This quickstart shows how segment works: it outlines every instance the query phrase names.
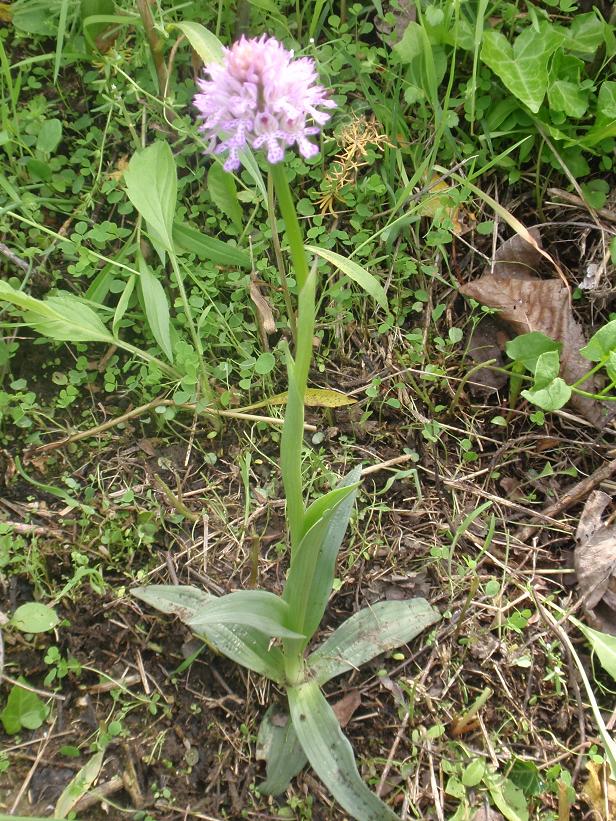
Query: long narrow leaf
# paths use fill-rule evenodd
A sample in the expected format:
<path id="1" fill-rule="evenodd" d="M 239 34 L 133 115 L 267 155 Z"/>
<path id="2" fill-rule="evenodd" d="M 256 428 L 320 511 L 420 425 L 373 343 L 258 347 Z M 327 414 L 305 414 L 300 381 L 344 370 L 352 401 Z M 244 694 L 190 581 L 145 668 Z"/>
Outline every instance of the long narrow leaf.
<path id="1" fill-rule="evenodd" d="M 157 343 L 169 361 L 173 364 L 173 354 L 170 330 L 170 312 L 169 303 L 164 288 L 149 268 L 142 254 L 139 251 L 137 261 L 140 274 L 139 283 L 144 308 L 149 327 Z"/>
<path id="2" fill-rule="evenodd" d="M 43 300 L 35 298 L 13 288 L 5 281 L 0 280 L 0 302 L 7 302 L 19 310 L 26 323 L 43 335 L 58 341 L 86 342 L 93 341 L 112 343 L 114 339 L 98 316 L 85 302 L 70 294 L 61 293 Z"/>
<path id="3" fill-rule="evenodd" d="M 170 253 L 174 252 L 173 237 L 173 222 L 177 199 L 177 172 L 174 157 L 167 142 L 158 141 L 133 155 L 124 174 L 124 180 L 128 197 L 133 205 L 145 220 L 153 241 Z"/>
<path id="4" fill-rule="evenodd" d="M 184 223 L 175 220 L 173 227 L 173 237 L 177 253 L 187 252 L 196 254 L 200 259 L 207 260 L 224 267 L 238 267 L 247 269 L 251 268 L 252 262 L 249 254 L 241 249 L 211 237 L 207 236 L 200 231 Z"/>
<path id="5" fill-rule="evenodd" d="M 231 220 L 240 233 L 242 229 L 242 210 L 239 203 L 235 182 L 232 174 L 224 170 L 221 164 L 215 162 L 211 165 L 207 175 L 207 184 L 208 192 L 214 203 L 222 213 Z"/>
<path id="6" fill-rule="evenodd" d="M 128 279 L 116 307 L 112 323 L 112 332 L 114 336 L 118 336 L 119 327 L 121 322 L 124 317 L 134 289 L 136 277 L 132 273 Z"/>
<path id="7" fill-rule="evenodd" d="M 399 821 L 398 816 L 368 788 L 359 775 L 350 743 L 341 730 L 335 715 L 316 682 L 312 681 L 289 689 L 288 698 L 293 725 L 308 760 L 319 777 L 345 811 L 358 821 Z"/>
<path id="8" fill-rule="evenodd" d="M 250 627 L 239 625 L 218 624 L 209 626 L 198 632 L 199 636 L 216 650 L 236 662 L 278 683 L 282 683 L 284 679 L 284 664 L 281 650 L 277 647 L 270 647 L 271 641 L 265 634 Z M 195 615 L 199 609 L 217 598 L 193 586 L 154 585 L 133 589 L 133 595 L 162 612 L 176 616 L 185 623 Z"/>
<path id="9" fill-rule="evenodd" d="M 223 46 L 220 40 L 211 32 L 202 25 L 198 23 L 190 21 L 184 21 L 171 24 L 169 28 L 177 28 L 185 35 L 191 46 L 205 64 L 213 62 L 220 62 L 223 57 Z"/>
<path id="10" fill-rule="evenodd" d="M 185 620 L 188 625 L 197 632 L 219 624 L 239 624 L 254 628 L 269 637 L 302 638 L 302 634 L 289 629 L 285 624 L 290 607 L 284 600 L 272 593 L 261 590 L 236 591 L 219 598 L 211 598 L 208 603 L 199 607 L 193 615 Z"/>
<path id="11" fill-rule="evenodd" d="M 317 629 L 326 607 L 333 583 L 336 559 L 350 518 L 357 492 L 361 468 L 357 467 L 343 480 L 332 504 L 306 533 L 293 557 L 283 596 L 289 603 L 289 624 L 296 630 L 305 634 L 309 639 Z"/>
<path id="12" fill-rule="evenodd" d="M 341 484 L 332 490 L 316 499 L 306 510 L 304 522 L 304 532 L 306 532 L 329 510 L 350 493 L 352 489 L 348 484 L 344 484 L 345 479 Z M 356 484 L 361 474 L 361 467 L 354 470 L 354 474 L 358 477 L 356 481 L 349 484 Z"/>
<path id="13" fill-rule="evenodd" d="M 76 774 L 65 788 L 58 799 L 55 807 L 54 818 L 57 819 L 62 818 L 68 814 L 82 797 L 89 791 L 99 774 L 102 767 L 104 752 L 96 752 Z"/>
<path id="14" fill-rule="evenodd" d="M 283 599 L 289 603 L 289 619 L 288 623 L 292 629 L 304 634 L 308 641 L 313 634 L 307 629 L 307 613 L 310 611 L 313 591 L 313 583 L 329 522 L 334 512 L 330 509 L 305 535 L 295 551 L 283 593 Z"/>
<path id="15" fill-rule="evenodd" d="M 371 296 L 372 296 L 382 309 L 388 311 L 388 300 L 384 289 L 378 280 L 371 274 L 362 267 L 353 261 L 341 255 L 331 251 L 314 246 L 306 246 L 306 250 L 321 257 L 331 263 L 359 285 Z"/>
<path id="16" fill-rule="evenodd" d="M 308 658 L 308 664 L 314 678 L 320 685 L 345 672 L 359 667 L 376 656 L 386 652 L 410 641 L 425 629 L 440 620 L 440 613 L 421 597 L 409 600 L 381 602 L 360 611 L 349 618 Z"/>

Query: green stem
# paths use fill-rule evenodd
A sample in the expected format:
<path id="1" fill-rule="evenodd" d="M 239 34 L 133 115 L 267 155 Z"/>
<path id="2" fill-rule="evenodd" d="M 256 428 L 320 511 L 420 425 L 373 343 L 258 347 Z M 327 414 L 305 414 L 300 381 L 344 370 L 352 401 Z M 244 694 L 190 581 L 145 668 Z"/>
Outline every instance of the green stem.
<path id="1" fill-rule="evenodd" d="M 196 327 L 193 319 L 191 306 L 190 306 L 184 285 L 182 276 L 177 259 L 174 254 L 169 253 L 169 255 L 177 287 L 179 292 L 183 307 L 189 332 L 196 352 L 198 356 L 201 375 L 201 388 L 203 396 L 210 402 L 212 399 L 212 393 L 209 382 L 209 374 L 205 363 L 203 347 Z"/>
<path id="2" fill-rule="evenodd" d="M 308 267 L 302 234 L 286 174 L 284 165 L 282 163 L 269 166 L 281 215 L 284 221 L 289 249 L 298 289 L 300 292 L 308 277 Z"/>
<path id="3" fill-rule="evenodd" d="M 293 307 L 283 258 L 282 254 L 277 226 L 274 195 L 274 186 L 272 172 L 268 173 L 267 202 L 268 216 L 272 237 L 272 241 L 278 270 L 290 327 L 292 333 L 293 341 L 296 342 L 297 335 L 296 326 L 296 319 Z"/>

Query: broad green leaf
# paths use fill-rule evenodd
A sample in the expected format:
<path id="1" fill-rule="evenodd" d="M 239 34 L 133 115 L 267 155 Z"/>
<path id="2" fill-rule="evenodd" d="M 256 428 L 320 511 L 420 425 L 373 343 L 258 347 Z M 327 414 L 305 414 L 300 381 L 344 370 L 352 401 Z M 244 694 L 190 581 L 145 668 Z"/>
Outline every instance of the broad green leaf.
<path id="1" fill-rule="evenodd" d="M 257 786 L 258 791 L 263 794 L 276 796 L 285 792 L 290 782 L 303 768 L 306 764 L 307 760 L 295 731 L 288 712 L 284 712 L 276 705 L 271 705 L 264 716 L 259 729 L 257 740 L 257 758 L 266 761 L 267 780 Z"/>
<path id="2" fill-rule="evenodd" d="M 546 411 L 554 411 L 559 409 L 565 405 L 569 400 L 571 396 L 571 389 L 562 378 L 558 377 L 547 385 L 538 389 L 529 389 L 521 391 L 521 395 L 529 401 L 542 409 Z"/>
<path id="3" fill-rule="evenodd" d="M 289 625 L 295 630 L 304 634 L 307 638 L 306 643 L 316 630 L 324 612 L 332 587 L 336 559 L 352 510 L 357 490 L 357 483 L 348 486 L 348 492 L 338 495 L 337 499 L 307 531 L 293 554 L 290 568 L 283 595 L 284 599 L 289 603 Z M 359 477 L 359 468 L 342 481 L 352 481 Z"/>
<path id="4" fill-rule="evenodd" d="M 23 632 L 35 634 L 51 631 L 58 624 L 59 618 L 53 608 L 38 602 L 29 602 L 22 605 L 16 609 L 11 619 L 12 625 Z"/>
<path id="5" fill-rule="evenodd" d="M 595 53 L 598 48 L 604 41 L 604 32 L 608 28 L 608 24 L 599 18 L 597 13 L 590 12 L 588 13 L 578 13 L 573 15 L 570 26 L 565 30 L 567 38 L 566 47 L 576 53 L 591 55 Z"/>
<path id="6" fill-rule="evenodd" d="M 53 818 L 56 819 L 62 818 L 69 813 L 81 798 L 85 796 L 92 786 L 99 775 L 102 766 L 104 753 L 102 752 L 95 753 L 75 775 L 63 791 L 57 801 Z"/>
<path id="7" fill-rule="evenodd" d="M 557 378 L 560 372 L 560 356 L 558 350 L 549 350 L 539 355 L 536 362 L 534 372 L 535 381 L 534 388 L 543 388 L 550 384 L 553 380 Z"/>
<path id="8" fill-rule="evenodd" d="M 27 324 L 43 335 L 58 341 L 80 342 L 97 341 L 112 343 L 114 339 L 95 312 L 83 301 L 72 295 L 63 293 L 40 300 L 13 288 L 5 281 L 0 280 L 0 302 L 8 302 L 19 310 Z"/>
<path id="9" fill-rule="evenodd" d="M 170 312 L 169 303 L 164 288 L 149 268 L 142 254 L 138 252 L 137 261 L 140 274 L 139 281 L 140 291 L 143 302 L 143 306 L 149 327 L 157 343 L 169 361 L 173 364 L 173 354 L 170 331 Z"/>
<path id="10" fill-rule="evenodd" d="M 81 0 L 80 6 L 82 26 L 87 19 L 94 16 L 107 15 L 113 15 L 115 8 L 114 0 Z M 87 35 L 93 42 L 108 26 L 108 24 L 100 22 L 83 28 L 87 30 Z"/>
<path id="11" fill-rule="evenodd" d="M 281 650 L 275 646 L 271 646 L 271 638 L 264 633 L 254 628 L 238 624 L 220 624 L 208 626 L 206 630 L 199 631 L 198 635 L 202 636 L 216 650 L 237 663 L 279 684 L 283 684 L 285 680 L 284 661 Z"/>
<path id="12" fill-rule="evenodd" d="M 177 28 L 185 35 L 191 46 L 205 64 L 222 61 L 223 55 L 223 46 L 219 39 L 211 32 L 202 25 L 198 23 L 189 21 L 170 24 L 170 28 Z"/>
<path id="13" fill-rule="evenodd" d="M 487 787 L 493 802 L 500 811 L 507 821 L 528 821 L 529 817 L 528 803 L 522 790 L 506 777 L 495 773 L 490 775 L 485 776 L 483 782 Z"/>
<path id="14" fill-rule="evenodd" d="M 318 571 L 318 564 L 323 554 L 323 546 L 328 527 L 336 508 L 331 508 L 309 530 L 296 548 L 291 559 L 291 566 L 283 594 L 284 600 L 289 603 L 289 625 L 299 633 L 303 633 L 306 637 L 303 646 L 305 646 L 319 624 L 313 625 L 313 615 L 317 604 L 324 592 L 316 589 L 316 579 Z M 327 596 L 331 593 L 331 588 L 326 591 Z"/>
<path id="15" fill-rule="evenodd" d="M 581 355 L 593 362 L 598 362 L 607 357 L 612 351 L 616 350 L 616 320 L 612 320 L 601 327 L 591 338 L 587 344 L 580 351 Z"/>
<path id="16" fill-rule="evenodd" d="M 121 322 L 124 317 L 134 290 L 136 279 L 135 275 L 131 274 L 128 279 L 116 307 L 112 323 L 112 332 L 114 336 L 118 336 L 119 328 Z"/>
<path id="17" fill-rule="evenodd" d="M 234 661 L 280 684 L 284 679 L 284 667 L 282 653 L 278 647 L 270 647 L 271 639 L 258 630 L 241 625 L 218 624 L 209 626 L 197 633 L 212 647 Z M 199 609 L 217 598 L 197 588 L 186 586 L 153 585 L 132 590 L 133 595 L 162 612 L 176 616 L 185 623 L 196 614 Z"/>
<path id="18" fill-rule="evenodd" d="M 53 153 L 59 144 L 62 138 L 62 124 L 60 120 L 53 118 L 44 121 L 38 132 L 36 146 L 36 150 L 44 154 L 49 154 Z"/>
<path id="19" fill-rule="evenodd" d="M 548 100 L 551 111 L 564 112 L 567 116 L 578 119 L 584 115 L 588 107 L 589 99 L 589 90 L 581 88 L 579 84 L 571 81 L 563 80 L 555 80 L 548 88 Z"/>
<path id="20" fill-rule="evenodd" d="M 351 745 L 342 732 L 335 714 L 316 683 L 312 681 L 288 689 L 289 705 L 294 728 L 304 751 L 313 769 L 343 809 L 358 821 L 399 821 L 398 816 L 368 788 L 359 775 Z"/>
<path id="21" fill-rule="evenodd" d="M 616 637 L 591 628 L 574 618 L 570 616 L 570 618 L 586 637 L 597 655 L 602 666 L 616 682 Z"/>
<path id="22" fill-rule="evenodd" d="M 389 601 L 377 603 L 354 614 L 335 630 L 308 658 L 308 664 L 316 681 L 321 684 L 349 670 L 356 669 L 376 656 L 386 652 L 410 641 L 441 618 L 439 612 L 421 597 L 403 601 Z"/>
<path id="23" fill-rule="evenodd" d="M 242 231 L 242 212 L 237 195 L 237 190 L 232 173 L 227 172 L 219 163 L 215 162 L 210 167 L 207 176 L 207 190 L 214 203 L 223 214 L 231 220 L 238 231 Z"/>
<path id="24" fill-rule="evenodd" d="M 173 237 L 177 253 L 187 252 L 196 254 L 199 258 L 207 260 L 224 267 L 237 267 L 250 269 L 252 264 L 249 254 L 240 249 L 215 238 L 209 237 L 198 230 L 184 223 L 174 222 L 173 229 Z"/>
<path id="25" fill-rule="evenodd" d="M 534 375 L 534 383 L 532 389 L 521 391 L 521 395 L 529 401 L 546 411 L 558 410 L 568 402 L 571 396 L 571 389 L 563 379 L 558 376 L 560 369 L 560 359 L 558 351 L 553 350 L 542 353 L 537 360 Z"/>
<path id="26" fill-rule="evenodd" d="M 597 119 L 599 124 L 616 120 L 616 81 L 607 80 L 602 83 L 599 89 L 597 100 Z"/>
<path id="27" fill-rule="evenodd" d="M 561 43 L 564 36 L 549 25 L 543 25 L 538 31 L 531 25 L 516 37 L 513 47 L 502 33 L 492 30 L 484 31 L 480 58 L 502 81 L 508 89 L 534 113 L 538 112 L 548 87 L 548 64 L 550 56 Z"/>
<path id="28" fill-rule="evenodd" d="M 254 628 L 269 637 L 302 638 L 301 634 L 289 629 L 285 624 L 289 611 L 288 603 L 274 594 L 263 590 L 236 591 L 218 598 L 212 598 L 206 605 L 201 605 L 191 617 L 183 620 L 194 630 L 198 632 L 217 624 L 239 624 Z"/>
<path id="29" fill-rule="evenodd" d="M 34 730 L 42 725 L 50 712 L 49 707 L 41 700 L 37 694 L 26 689 L 18 684 L 27 684 L 26 680 L 20 677 L 15 685 L 10 690 L 6 705 L 0 714 L 0 719 L 7 734 L 13 735 L 24 729 Z"/>
<path id="30" fill-rule="evenodd" d="M 199 608 L 209 603 L 215 596 L 192 586 L 178 585 L 149 585 L 137 588 L 131 591 L 134 596 L 157 609 L 165 614 L 174 615 L 184 622 L 195 614 Z"/>
<path id="31" fill-rule="evenodd" d="M 537 361 L 542 354 L 551 351 L 560 351 L 562 345 L 540 332 L 530 332 L 519 336 L 507 342 L 505 347 L 508 357 L 517 362 L 521 362 L 527 370 L 533 373 L 535 372 Z"/>
<path id="32" fill-rule="evenodd" d="M 148 231 L 155 242 L 170 253 L 174 252 L 173 235 L 173 223 L 177 198 L 177 174 L 175 162 L 169 145 L 165 142 L 157 141 L 146 148 L 134 153 L 124 174 L 124 180 L 130 201 L 147 223 Z"/>
<path id="33" fill-rule="evenodd" d="M 347 496 L 357 490 L 358 485 L 361 475 L 361 466 L 359 466 L 351 472 L 355 478 L 351 481 L 347 481 L 350 477 L 346 477 L 337 487 L 325 494 L 317 498 L 306 510 L 304 522 L 304 534 L 329 510 L 334 507 Z"/>
<path id="34" fill-rule="evenodd" d="M 358 264 L 335 252 L 313 246 L 306 246 L 307 251 L 321 257 L 329 262 L 362 287 L 368 294 L 374 298 L 381 308 L 386 311 L 388 310 L 388 303 L 386 294 L 384 289 L 378 280 L 371 274 Z"/>

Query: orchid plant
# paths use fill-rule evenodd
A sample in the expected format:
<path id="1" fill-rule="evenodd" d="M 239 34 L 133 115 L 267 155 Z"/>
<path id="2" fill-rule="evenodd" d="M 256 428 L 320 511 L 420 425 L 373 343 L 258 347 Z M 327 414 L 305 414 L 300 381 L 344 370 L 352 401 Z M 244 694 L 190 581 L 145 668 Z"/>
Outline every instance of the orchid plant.
<path id="1" fill-rule="evenodd" d="M 288 708 L 282 721 L 269 710 L 264 717 L 259 738 L 266 757 L 267 779 L 258 789 L 265 794 L 280 795 L 307 761 L 347 813 L 361 821 L 373 821 L 398 817 L 365 784 L 359 774 L 350 745 L 321 689 L 328 681 L 408 641 L 439 619 L 438 613 L 423 599 L 382 602 L 355 613 L 311 653 L 308 648 L 322 620 L 333 585 L 336 561 L 358 492 L 362 469 L 358 465 L 333 489 L 307 506 L 301 471 L 304 423 L 304 401 L 310 369 L 316 313 L 317 265 L 309 263 L 284 166 L 285 149 L 296 144 L 304 158 L 315 156 L 320 148 L 309 138 L 316 137 L 334 105 L 317 81 L 316 66 L 310 58 L 297 59 L 274 38 L 243 39 L 220 52 L 220 59 L 207 65 L 195 99 L 209 153 L 225 155 L 225 169 L 235 171 L 251 149 L 265 152 L 276 201 L 285 226 L 289 254 L 297 288 L 296 330 L 294 355 L 287 349 L 288 394 L 281 443 L 281 466 L 290 548 L 290 565 L 282 596 L 263 590 L 242 590 L 218 597 L 191 586 L 145 586 L 132 591 L 136 597 L 163 612 L 176 615 L 212 648 L 266 678 L 286 692 Z"/>

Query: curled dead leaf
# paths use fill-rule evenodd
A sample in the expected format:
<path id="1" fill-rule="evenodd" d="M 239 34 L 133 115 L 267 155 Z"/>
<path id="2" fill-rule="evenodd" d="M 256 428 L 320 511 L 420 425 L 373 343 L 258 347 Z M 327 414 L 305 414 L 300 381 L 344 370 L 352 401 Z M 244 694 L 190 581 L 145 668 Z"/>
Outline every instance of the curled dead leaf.
<path id="1" fill-rule="evenodd" d="M 262 346 L 267 352 L 269 349 L 268 336 L 276 332 L 276 325 L 271 306 L 267 299 L 263 296 L 258 283 L 255 277 L 251 277 L 250 288 L 250 296 L 255 308 L 258 330 Z"/>
<path id="2" fill-rule="evenodd" d="M 345 727 L 349 722 L 356 711 L 360 707 L 362 702 L 360 691 L 353 689 L 331 706 L 341 727 Z"/>
<path id="3" fill-rule="evenodd" d="M 584 600 L 584 608 L 590 622 L 598 629 L 616 636 L 616 527 L 605 525 L 602 516 L 608 504 L 612 501 L 610 496 L 600 491 L 593 491 L 588 498 L 580 518 L 576 534 L 576 548 L 574 554 L 574 566 L 580 592 Z"/>
<path id="4" fill-rule="evenodd" d="M 583 798 L 591 807 L 594 813 L 593 817 L 594 821 L 612 821 L 616 816 L 616 782 L 611 775 L 609 765 L 605 764 L 598 765 L 593 762 L 587 762 L 588 778 L 583 788 L 582 793 Z"/>

